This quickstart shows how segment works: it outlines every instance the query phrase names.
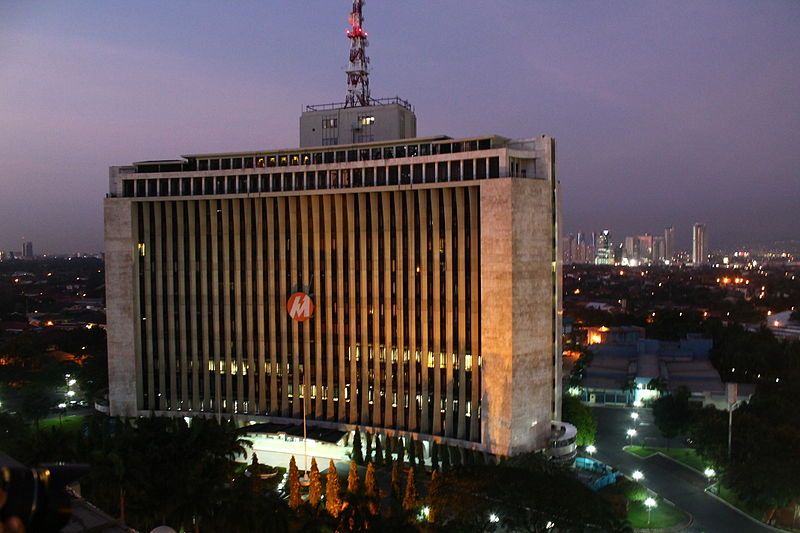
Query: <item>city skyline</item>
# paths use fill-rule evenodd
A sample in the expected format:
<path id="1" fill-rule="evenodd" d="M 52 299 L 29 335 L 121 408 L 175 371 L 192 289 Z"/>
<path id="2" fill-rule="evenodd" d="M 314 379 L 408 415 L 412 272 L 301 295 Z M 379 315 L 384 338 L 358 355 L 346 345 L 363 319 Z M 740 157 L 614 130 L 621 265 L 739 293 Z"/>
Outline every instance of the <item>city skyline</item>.
<path id="1" fill-rule="evenodd" d="M 755 6 L 744 2 L 650 6 L 619 2 L 616 10 L 582 5 L 569 7 L 511 1 L 498 8 L 447 1 L 432 6 L 424 2 L 371 4 L 367 24 L 371 30 L 372 92 L 377 97 L 401 95 L 413 102 L 421 118 L 419 133 L 464 136 L 497 130 L 513 137 L 537 130 L 558 137 L 564 212 L 564 234 L 583 228 L 610 228 L 614 234 L 630 234 L 675 225 L 676 249 L 689 249 L 692 223 L 701 219 L 714 229 L 713 247 L 798 238 L 800 222 L 791 214 L 800 189 L 796 173 L 800 160 L 791 140 L 800 128 L 800 105 L 793 97 L 800 88 L 800 38 L 794 30 L 800 20 L 800 6 L 786 1 Z M 0 133 L 4 194 L 0 196 L 0 249 L 21 250 L 22 236 L 36 244 L 37 254 L 102 251 L 102 213 L 98 195 L 107 188 L 106 168 L 112 162 L 205 151 L 297 145 L 296 113 L 305 104 L 345 100 L 345 4 L 318 0 L 284 8 L 278 19 L 266 5 L 245 2 L 225 9 L 206 4 L 144 2 L 133 6 L 86 2 L 5 3 L 0 9 L 0 114 L 7 126 Z M 769 222 L 754 221 L 752 214 L 769 211 Z M 748 45 L 742 48 L 739 36 L 748 35 Z"/>

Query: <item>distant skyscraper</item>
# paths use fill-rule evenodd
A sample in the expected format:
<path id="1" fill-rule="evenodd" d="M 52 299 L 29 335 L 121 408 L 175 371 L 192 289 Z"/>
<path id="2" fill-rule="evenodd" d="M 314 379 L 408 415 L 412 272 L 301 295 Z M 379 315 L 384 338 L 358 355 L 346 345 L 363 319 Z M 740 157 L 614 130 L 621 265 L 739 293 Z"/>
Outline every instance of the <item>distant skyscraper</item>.
<path id="1" fill-rule="evenodd" d="M 660 236 L 652 236 L 653 242 L 653 263 L 664 263 L 666 259 L 665 244 L 665 238 Z"/>
<path id="2" fill-rule="evenodd" d="M 33 246 L 32 242 L 28 241 L 27 241 L 23 243 L 22 256 L 25 259 L 33 259 L 34 255 L 33 250 Z"/>
<path id="3" fill-rule="evenodd" d="M 611 248 L 611 238 L 609 230 L 605 229 L 597 237 L 596 253 L 595 262 L 597 264 L 614 264 L 614 259 Z"/>
<path id="4" fill-rule="evenodd" d="M 692 262 L 696 265 L 704 264 L 707 259 L 707 243 L 706 228 L 705 224 L 699 223 L 695 223 L 693 226 Z"/>
<path id="5" fill-rule="evenodd" d="M 639 236 L 637 237 L 638 243 L 639 260 L 641 264 L 651 263 L 655 260 L 654 253 L 654 240 L 652 235 L 646 233 L 645 235 Z"/>
<path id="6" fill-rule="evenodd" d="M 673 257 L 674 253 L 674 226 L 666 227 L 664 231 L 665 253 L 665 260 L 671 261 Z"/>

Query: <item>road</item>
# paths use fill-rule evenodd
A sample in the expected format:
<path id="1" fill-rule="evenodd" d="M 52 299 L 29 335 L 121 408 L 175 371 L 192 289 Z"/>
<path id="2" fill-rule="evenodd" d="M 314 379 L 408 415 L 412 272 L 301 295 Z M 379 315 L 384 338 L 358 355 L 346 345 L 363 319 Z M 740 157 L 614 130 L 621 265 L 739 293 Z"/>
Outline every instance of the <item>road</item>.
<path id="1" fill-rule="evenodd" d="M 630 415 L 635 409 L 612 407 L 595 407 L 591 409 L 599 421 L 596 442 L 596 458 L 630 476 L 633 471 L 640 470 L 644 475 L 643 484 L 694 517 L 694 523 L 687 531 L 694 533 L 757 533 L 775 531 L 770 528 L 756 523 L 703 492 L 708 484 L 703 475 L 663 457 L 657 455 L 643 460 L 622 450 L 623 446 L 629 443 L 625 432 L 634 425 Z M 634 445 L 666 446 L 652 420 L 652 415 L 649 409 L 636 409 L 640 415 Z M 672 445 L 680 445 L 676 440 Z"/>

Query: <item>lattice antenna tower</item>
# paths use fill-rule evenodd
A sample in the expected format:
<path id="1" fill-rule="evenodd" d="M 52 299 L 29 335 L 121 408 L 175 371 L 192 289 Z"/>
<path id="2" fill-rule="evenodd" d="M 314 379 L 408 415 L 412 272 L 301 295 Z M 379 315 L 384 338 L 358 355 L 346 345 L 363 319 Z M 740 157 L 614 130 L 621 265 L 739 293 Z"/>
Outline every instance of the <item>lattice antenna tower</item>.
<path id="1" fill-rule="evenodd" d="M 349 67 L 347 71 L 347 94 L 345 107 L 370 106 L 369 71 L 369 59 L 366 53 L 366 49 L 368 45 L 368 34 L 363 28 L 363 10 L 364 0 L 354 0 L 352 11 L 349 17 L 350 27 L 346 33 L 351 42 L 349 61 Z"/>

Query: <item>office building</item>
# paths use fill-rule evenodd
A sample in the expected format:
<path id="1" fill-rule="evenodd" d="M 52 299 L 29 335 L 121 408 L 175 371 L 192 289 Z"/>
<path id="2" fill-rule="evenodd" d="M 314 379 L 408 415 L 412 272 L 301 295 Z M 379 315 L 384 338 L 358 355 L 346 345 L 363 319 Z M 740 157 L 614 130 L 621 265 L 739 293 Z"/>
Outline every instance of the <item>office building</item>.
<path id="1" fill-rule="evenodd" d="M 612 247 L 610 231 L 606 229 L 599 234 L 597 240 L 597 247 L 595 263 L 599 265 L 607 265 L 614 264 L 614 259 Z"/>
<path id="2" fill-rule="evenodd" d="M 665 260 L 671 262 L 675 253 L 674 242 L 675 244 L 674 237 L 675 230 L 673 226 L 671 226 L 664 229 Z"/>
<path id="3" fill-rule="evenodd" d="M 692 263 L 696 265 L 701 265 L 707 263 L 707 241 L 706 228 L 705 224 L 699 223 L 694 223 L 693 228 Z"/>
<path id="4" fill-rule="evenodd" d="M 412 436 L 504 455 L 543 449 L 554 440 L 557 452 L 574 451 L 574 436 L 565 445 L 565 424 L 552 434 L 551 423 L 560 419 L 561 377 L 561 262 L 555 140 L 545 135 L 519 141 L 493 135 L 458 139 L 443 136 L 417 137 L 413 107 L 400 99 L 374 100 L 369 94 L 360 0 L 353 5 L 347 99 L 344 103 L 307 107 L 300 122 L 300 148 L 187 155 L 175 160 L 146 161 L 109 169 L 110 189 L 105 202 L 106 269 L 110 410 L 112 415 L 222 416 L 242 422 L 300 423 L 305 413 L 309 426 L 347 431 L 359 427 L 396 436 Z"/>
<path id="5" fill-rule="evenodd" d="M 542 136 L 518 142 L 497 136 L 462 139 L 435 137 L 290 150 L 188 155 L 179 160 L 142 162 L 110 169 L 110 189 L 105 209 L 111 413 L 126 416 L 154 413 L 184 416 L 221 413 L 243 421 L 282 421 L 302 418 L 304 399 L 309 423 L 343 430 L 357 425 L 426 437 L 441 437 L 501 455 L 544 448 L 552 420 L 560 417 L 560 267 L 554 139 Z M 316 309 L 312 319 L 298 322 L 286 313 L 289 297 L 298 292 L 309 295 Z"/>
<path id="6" fill-rule="evenodd" d="M 22 255 L 22 259 L 34 259 L 33 243 L 29 241 L 23 242 Z"/>

